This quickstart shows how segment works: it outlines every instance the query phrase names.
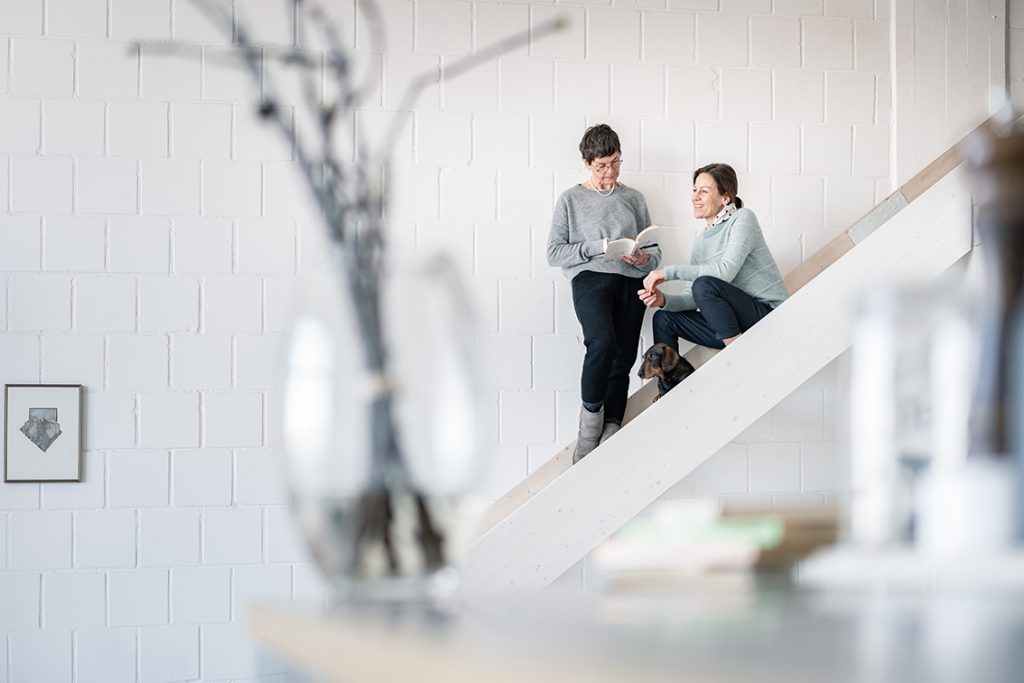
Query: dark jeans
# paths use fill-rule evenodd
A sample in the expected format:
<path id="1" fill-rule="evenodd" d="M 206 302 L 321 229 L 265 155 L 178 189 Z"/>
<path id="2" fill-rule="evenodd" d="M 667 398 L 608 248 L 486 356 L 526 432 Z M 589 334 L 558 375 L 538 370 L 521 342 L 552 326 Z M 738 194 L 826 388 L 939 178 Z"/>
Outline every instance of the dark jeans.
<path id="1" fill-rule="evenodd" d="M 584 271 L 574 277 L 571 284 L 575 311 L 582 328 L 586 350 L 581 377 L 581 395 L 583 403 L 592 404 L 604 403 L 605 421 L 621 423 L 625 410 L 629 381 L 629 373 L 636 359 L 640 333 L 645 309 L 636 292 L 643 288 L 642 279 L 615 274 Z"/>
<path id="2" fill-rule="evenodd" d="M 678 337 L 702 346 L 719 349 L 724 348 L 723 339 L 731 338 L 747 330 L 773 310 L 770 306 L 759 301 L 730 283 L 710 276 L 697 277 L 692 286 L 692 293 L 699 310 L 676 312 L 658 310 L 653 317 L 653 343 L 664 343 L 678 351 Z"/>

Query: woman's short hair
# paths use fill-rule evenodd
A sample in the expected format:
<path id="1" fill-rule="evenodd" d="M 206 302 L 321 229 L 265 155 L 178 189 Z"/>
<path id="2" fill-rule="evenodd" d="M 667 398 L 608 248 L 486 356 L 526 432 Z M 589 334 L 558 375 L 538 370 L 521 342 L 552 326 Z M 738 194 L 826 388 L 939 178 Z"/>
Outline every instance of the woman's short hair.
<path id="1" fill-rule="evenodd" d="M 607 124 L 599 124 L 586 129 L 579 145 L 579 149 L 583 159 L 588 163 L 597 158 L 606 157 L 621 152 L 619 137 L 613 129 Z"/>
<path id="2" fill-rule="evenodd" d="M 694 183 L 699 175 L 706 173 L 713 178 L 720 194 L 726 195 L 732 198 L 732 203 L 738 208 L 742 208 L 743 203 L 738 194 L 738 181 L 736 172 L 730 165 L 723 163 L 712 163 L 697 169 L 694 173 L 693 178 Z"/>

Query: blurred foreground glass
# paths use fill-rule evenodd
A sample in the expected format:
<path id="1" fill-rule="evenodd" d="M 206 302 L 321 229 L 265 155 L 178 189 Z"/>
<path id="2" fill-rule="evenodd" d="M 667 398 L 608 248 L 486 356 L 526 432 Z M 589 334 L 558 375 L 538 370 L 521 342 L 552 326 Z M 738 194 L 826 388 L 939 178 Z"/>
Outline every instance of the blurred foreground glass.
<path id="1" fill-rule="evenodd" d="M 1014 127 L 1012 115 L 1001 121 L 991 121 L 969 137 L 962 148 L 971 174 L 976 209 L 975 232 L 979 286 L 971 297 L 970 315 L 960 288 L 906 289 L 873 293 L 864 310 L 855 339 L 851 383 L 851 445 L 855 492 L 850 514 L 853 541 L 873 546 L 912 542 L 925 552 L 945 556 L 1004 552 L 1024 538 L 1024 450 L 1018 440 L 1024 411 L 1017 402 L 1024 393 L 1024 373 L 1014 368 L 1022 357 L 1024 301 L 1024 129 Z"/>
<path id="2" fill-rule="evenodd" d="M 1010 454 L 1012 357 L 1015 351 L 1012 334 L 1024 303 L 1024 129 L 1019 122 L 1016 126 L 990 127 L 977 131 L 965 143 L 965 156 L 970 170 L 976 207 L 976 230 L 981 260 L 982 287 L 979 298 L 981 362 L 971 414 L 971 452 L 976 454 L 1004 457 Z"/>
<path id="3" fill-rule="evenodd" d="M 852 541 L 869 547 L 912 542 L 914 538 L 917 490 L 927 469 L 963 460 L 967 452 L 969 407 L 974 375 L 974 339 L 965 295 L 960 288 L 947 284 L 930 288 L 896 287 L 874 289 L 865 297 L 857 321 L 851 358 L 850 399 L 850 435 L 853 495 L 850 523 Z"/>
<path id="4" fill-rule="evenodd" d="M 283 428 L 290 495 L 299 523 L 315 559 L 340 597 L 356 600 L 426 600 L 440 603 L 453 595 L 458 585 L 456 563 L 472 532 L 476 508 L 472 497 L 483 463 L 479 425 L 479 385 L 473 343 L 474 331 L 468 303 L 451 262 L 439 257 L 401 277 L 385 278 L 381 309 L 386 345 L 388 377 L 369 371 L 367 340 L 361 335 L 356 302 L 349 293 L 343 268 L 351 267 L 340 248 L 331 246 L 302 274 L 284 356 Z"/>
<path id="5" fill-rule="evenodd" d="M 977 211 L 977 231 L 982 255 L 984 286 L 981 354 L 983 359 L 972 414 L 972 447 L 976 452 L 992 454 L 1014 471 L 1011 503 L 1014 507 L 1014 533 L 1017 544 L 1024 544 L 1024 124 L 1018 117 L 1020 112 L 1010 112 L 1003 127 L 992 126 L 972 136 L 965 147 L 965 154 L 971 174 Z"/>

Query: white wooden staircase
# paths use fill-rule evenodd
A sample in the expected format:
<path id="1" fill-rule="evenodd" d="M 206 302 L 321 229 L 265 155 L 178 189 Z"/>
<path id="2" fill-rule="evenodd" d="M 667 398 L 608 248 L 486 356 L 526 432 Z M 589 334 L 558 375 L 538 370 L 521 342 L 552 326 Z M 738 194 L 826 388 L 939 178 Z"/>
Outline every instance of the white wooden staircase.
<path id="1" fill-rule="evenodd" d="M 972 248 L 971 197 L 961 170 L 958 143 L 786 277 L 792 297 L 657 403 L 650 404 L 657 389 L 652 381 L 631 397 L 623 430 L 571 468 L 572 443 L 491 507 L 481 535 L 470 548 L 463 570 L 467 590 L 538 590 L 553 581 L 849 347 L 857 301 L 864 289 L 889 280 L 927 282 L 942 273 Z M 1006 118 L 1005 110 L 982 125 Z"/>

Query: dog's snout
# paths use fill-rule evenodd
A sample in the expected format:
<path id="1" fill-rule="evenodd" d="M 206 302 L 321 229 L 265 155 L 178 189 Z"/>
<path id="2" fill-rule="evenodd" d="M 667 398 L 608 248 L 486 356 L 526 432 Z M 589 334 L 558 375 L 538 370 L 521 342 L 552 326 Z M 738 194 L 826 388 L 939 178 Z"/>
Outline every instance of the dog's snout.
<path id="1" fill-rule="evenodd" d="M 650 349 L 645 353 L 638 370 L 637 375 L 640 379 L 651 379 L 660 376 L 658 365 L 652 361 L 651 356 Z"/>

